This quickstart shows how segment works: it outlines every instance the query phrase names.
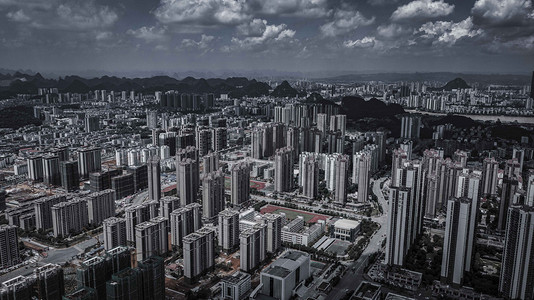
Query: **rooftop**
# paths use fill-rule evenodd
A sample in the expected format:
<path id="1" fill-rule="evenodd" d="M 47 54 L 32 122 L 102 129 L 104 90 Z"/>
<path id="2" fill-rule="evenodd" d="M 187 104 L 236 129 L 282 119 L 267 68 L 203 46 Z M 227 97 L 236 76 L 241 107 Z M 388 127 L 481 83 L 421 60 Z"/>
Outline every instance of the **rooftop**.
<path id="1" fill-rule="evenodd" d="M 340 219 L 334 223 L 334 226 L 337 228 L 345 229 L 349 230 L 357 228 L 359 225 L 360 227 L 360 222 L 358 221 L 346 219 Z"/>

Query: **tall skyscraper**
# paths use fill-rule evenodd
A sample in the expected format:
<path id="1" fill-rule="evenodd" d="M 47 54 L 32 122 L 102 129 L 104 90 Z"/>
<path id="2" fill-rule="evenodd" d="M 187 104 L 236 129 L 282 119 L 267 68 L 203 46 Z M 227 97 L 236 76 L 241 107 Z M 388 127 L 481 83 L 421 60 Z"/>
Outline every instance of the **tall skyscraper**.
<path id="1" fill-rule="evenodd" d="M 102 223 L 104 219 L 115 216 L 116 205 L 115 202 L 115 192 L 110 189 L 99 192 L 95 192 L 87 196 L 88 217 L 89 223 L 98 226 Z"/>
<path id="2" fill-rule="evenodd" d="M 151 110 L 147 110 L 146 115 L 147 121 L 146 121 L 148 129 L 156 129 L 158 126 L 158 115 L 157 111 Z"/>
<path id="3" fill-rule="evenodd" d="M 38 299 L 56 300 L 60 300 L 65 293 L 64 278 L 64 273 L 62 268 L 60 265 L 52 264 L 46 264 L 45 266 L 34 268 L 34 276 L 36 280 L 36 291 Z"/>
<path id="4" fill-rule="evenodd" d="M 200 229 L 202 225 L 201 214 L 201 205 L 197 203 L 191 203 L 184 207 L 179 208 L 173 211 L 170 216 L 171 238 L 171 245 L 181 247 L 183 242 L 183 238 L 187 235 L 196 231 Z"/>
<path id="5" fill-rule="evenodd" d="M 68 192 L 74 191 L 79 189 L 79 183 L 78 162 L 76 161 L 61 161 L 60 164 L 61 186 Z"/>
<path id="6" fill-rule="evenodd" d="M 483 162 L 482 195 L 490 195 L 494 196 L 497 195 L 498 174 L 499 170 L 499 163 L 492 156 L 491 158 L 485 158 Z"/>
<path id="7" fill-rule="evenodd" d="M 226 252 L 230 252 L 236 248 L 239 244 L 239 211 L 230 209 L 225 210 L 220 212 L 218 216 L 218 244 L 221 249 Z"/>
<path id="8" fill-rule="evenodd" d="M 247 163 L 243 162 L 240 162 L 231 167 L 231 201 L 233 205 L 242 205 L 243 203 L 247 203 L 250 199 L 250 169 Z"/>
<path id="9" fill-rule="evenodd" d="M 162 216 L 170 220 L 170 215 L 172 212 L 180 207 L 180 199 L 177 197 L 170 196 L 166 196 L 162 198 L 161 198 L 159 202 L 160 202 L 159 209 L 159 216 Z"/>
<path id="10" fill-rule="evenodd" d="M 358 201 L 363 203 L 367 202 L 368 198 L 368 193 L 370 182 L 370 177 L 371 157 L 369 153 L 364 151 L 354 154 L 353 159 L 353 171 L 352 182 L 358 184 Z"/>
<path id="11" fill-rule="evenodd" d="M 132 268 L 134 269 L 128 267 L 112 275 L 110 280 L 106 284 L 106 289 L 107 299 L 145 299 L 143 293 L 143 279 L 142 274 L 138 268 Z"/>
<path id="12" fill-rule="evenodd" d="M 403 266 L 406 254 L 411 246 L 410 235 L 412 233 L 409 225 L 411 221 L 413 209 L 413 205 L 412 198 L 410 194 L 410 189 L 405 187 L 390 187 L 389 204 L 389 209 L 387 233 L 386 251 L 385 262 L 389 265 Z"/>
<path id="13" fill-rule="evenodd" d="M 142 274 L 143 297 L 140 299 L 156 300 L 165 298 L 165 266 L 163 258 L 157 256 L 153 256 L 138 263 L 138 268 Z"/>
<path id="14" fill-rule="evenodd" d="M 127 241 L 131 242 L 135 242 L 135 226 L 141 223 L 148 221 L 153 218 L 157 216 L 158 210 L 154 204 L 148 202 L 144 202 L 144 203 L 126 208 L 125 211 L 126 224 L 127 236 Z"/>
<path id="15" fill-rule="evenodd" d="M 212 141 L 211 149 L 216 152 L 227 148 L 228 143 L 227 140 L 228 140 L 227 133 L 227 128 L 223 127 L 220 127 L 212 129 L 212 134 L 211 143 Z"/>
<path id="16" fill-rule="evenodd" d="M 348 172 L 349 168 L 349 160 L 347 155 L 338 155 L 334 163 L 335 167 L 334 169 L 335 171 L 334 175 L 335 177 L 334 198 L 334 202 L 343 205 L 346 203 L 347 199 Z"/>
<path id="17" fill-rule="evenodd" d="M 215 265 L 215 246 L 214 242 L 215 238 L 215 232 L 211 229 L 207 227 L 204 227 L 188 235 L 183 238 L 183 253 L 184 275 L 186 281 L 193 282 L 201 275 L 210 269 Z"/>
<path id="18" fill-rule="evenodd" d="M 34 155 L 36 156 L 32 156 L 27 159 L 28 171 L 28 179 L 29 179 L 34 182 L 39 182 L 43 181 L 43 160 L 42 156 L 38 155 Z"/>
<path id="19" fill-rule="evenodd" d="M 99 122 L 100 120 L 98 116 L 86 116 L 84 120 L 84 129 L 86 133 L 94 132 L 100 130 L 100 126 Z"/>
<path id="20" fill-rule="evenodd" d="M 213 220 L 217 217 L 218 213 L 224 209 L 225 203 L 225 194 L 224 190 L 225 186 L 225 178 L 222 170 L 218 170 L 207 174 L 202 178 L 202 195 L 203 217 L 207 220 Z"/>
<path id="21" fill-rule="evenodd" d="M 89 224 L 88 215 L 87 200 L 83 198 L 76 198 L 67 202 L 62 202 L 57 204 L 52 207 L 52 214 L 53 232 L 55 237 L 66 237 L 81 232 L 83 228 Z"/>
<path id="22" fill-rule="evenodd" d="M 198 163 L 190 158 L 187 158 L 178 164 L 178 170 L 179 175 L 178 188 L 181 204 L 181 206 L 185 206 L 188 204 L 195 202 L 199 187 L 199 176 Z"/>
<path id="23" fill-rule="evenodd" d="M 506 238 L 502 258 L 502 262 L 499 285 L 499 290 L 506 299 L 532 299 L 534 296 L 534 266 L 534 209 L 529 206 L 511 206 L 508 210 L 507 215 Z"/>
<path id="24" fill-rule="evenodd" d="M 251 228 L 246 229 L 240 232 L 240 269 L 246 272 L 249 272 L 257 268 L 262 261 L 266 259 L 266 250 L 267 242 L 266 225 L 260 224 L 256 224 Z"/>
<path id="25" fill-rule="evenodd" d="M 0 268 L 7 268 L 18 264 L 22 261 L 20 257 L 19 250 L 19 243 L 17 230 L 17 226 L 9 225 L 0 225 Z"/>
<path id="26" fill-rule="evenodd" d="M 301 157 L 299 165 L 299 181 L 301 185 L 302 189 L 302 196 L 312 199 L 316 198 L 318 193 L 319 177 L 319 163 L 314 155 L 307 155 L 303 153 L 299 156 Z"/>
<path id="27" fill-rule="evenodd" d="M 421 119 L 420 116 L 407 115 L 402 117 L 401 122 L 401 136 L 402 138 L 411 139 L 418 139 L 420 136 Z"/>
<path id="28" fill-rule="evenodd" d="M 161 197 L 161 170 L 159 157 L 153 156 L 147 161 L 148 177 L 148 195 L 150 200 L 154 200 L 158 201 Z"/>
<path id="29" fill-rule="evenodd" d="M 88 179 L 90 173 L 97 172 L 101 170 L 101 149 L 96 147 L 91 148 L 83 148 L 78 151 L 78 168 L 79 176 L 84 179 Z"/>
<path id="30" fill-rule="evenodd" d="M 499 217 L 498 221 L 497 230 L 505 231 L 506 227 L 506 216 L 509 207 L 513 204 L 515 204 L 513 200 L 518 190 L 519 183 L 514 174 L 512 178 L 505 176 L 502 182 L 502 191 L 500 199 L 499 208 Z"/>
<path id="31" fill-rule="evenodd" d="M 219 169 L 219 156 L 220 156 L 218 152 L 210 152 L 202 158 L 203 163 L 203 167 L 202 174 L 205 175 L 211 172 L 216 171 Z"/>
<path id="32" fill-rule="evenodd" d="M 281 247 L 281 241 L 282 243 L 281 237 L 282 233 L 281 233 L 283 225 L 282 216 L 278 214 L 267 213 L 263 215 L 262 221 L 266 226 L 266 251 L 270 253 L 276 253 Z"/>
<path id="33" fill-rule="evenodd" d="M 54 186 L 58 186 L 61 185 L 61 180 L 59 162 L 59 157 L 50 155 L 51 156 L 45 156 L 43 159 L 43 182 L 48 185 Z"/>
<path id="34" fill-rule="evenodd" d="M 168 246 L 167 219 L 163 217 L 157 217 L 139 224 L 135 226 L 136 245 L 137 261 L 141 261 L 149 258 L 153 256 L 158 256 L 166 254 L 168 250 Z"/>
<path id="35" fill-rule="evenodd" d="M 104 247 L 107 251 L 117 247 L 122 246 L 127 246 L 126 223 L 126 219 L 122 218 L 113 217 L 103 220 L 103 229 Z"/>
<path id="36" fill-rule="evenodd" d="M 447 210 L 447 218 L 445 231 L 443 252 L 441 272 L 441 277 L 444 282 L 459 286 L 463 285 L 464 272 L 468 272 L 471 270 L 472 252 L 474 240 L 473 229 L 476 225 L 476 219 L 471 208 L 471 199 L 463 198 L 453 198 L 448 201 Z"/>
<path id="37" fill-rule="evenodd" d="M 275 170 L 275 176 L 274 181 L 275 189 L 274 187 L 275 192 L 290 192 L 293 188 L 293 159 L 292 148 L 288 147 L 283 147 L 285 148 L 278 149 L 275 154 L 274 166 Z"/>
<path id="38" fill-rule="evenodd" d="M 67 197 L 63 194 L 59 194 L 38 199 L 34 202 L 34 206 L 36 222 L 36 229 L 45 231 L 53 227 L 52 218 L 52 207 L 57 204 L 61 202 L 65 202 Z"/>
<path id="39" fill-rule="evenodd" d="M 196 147 L 199 151 L 199 154 L 201 157 L 208 154 L 211 149 L 212 143 L 212 134 L 210 129 L 204 128 L 205 129 L 201 129 L 197 130 L 196 135 Z"/>

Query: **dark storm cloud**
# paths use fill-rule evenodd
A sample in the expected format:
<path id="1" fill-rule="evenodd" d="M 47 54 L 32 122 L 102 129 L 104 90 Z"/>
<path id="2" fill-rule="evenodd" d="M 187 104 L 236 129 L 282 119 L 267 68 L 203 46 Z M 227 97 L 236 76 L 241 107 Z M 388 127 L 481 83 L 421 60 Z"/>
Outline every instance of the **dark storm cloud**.
<path id="1" fill-rule="evenodd" d="M 461 71 L 526 71 L 534 67 L 534 9 L 531 0 L 369 0 L 365 1 L 333 0 L 121 0 L 114 1 L 98 0 L 0 0 L 0 67 L 17 68 L 31 68 L 37 70 L 81 70 L 85 69 L 158 71 L 229 69 L 277 69 L 287 71 L 383 70 L 400 71 L 421 71 L 438 70 Z"/>

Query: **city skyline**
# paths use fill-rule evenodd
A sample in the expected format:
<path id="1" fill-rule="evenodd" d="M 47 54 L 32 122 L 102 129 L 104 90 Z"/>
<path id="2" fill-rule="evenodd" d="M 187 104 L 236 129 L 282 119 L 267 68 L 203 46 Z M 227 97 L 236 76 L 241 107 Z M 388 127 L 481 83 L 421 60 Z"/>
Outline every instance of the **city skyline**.
<path id="1" fill-rule="evenodd" d="M 351 72 L 419 72 L 440 71 L 482 73 L 526 73 L 534 67 L 534 9 L 531 1 L 517 0 L 476 0 L 462 1 L 442 0 L 386 1 L 376 0 L 358 1 L 332 0 L 248 1 L 199 0 L 191 1 L 164 0 L 158 1 L 118 1 L 111 3 L 99 0 L 83 1 L 20 1 L 2 0 L 0 4 L 1 25 L 0 36 L 2 40 L 0 66 L 7 69 L 31 69 L 35 71 L 60 74 L 92 72 L 96 74 L 121 73 L 142 74 L 148 72 L 230 72 L 245 74 L 252 72 L 322 74 L 339 75 Z"/>

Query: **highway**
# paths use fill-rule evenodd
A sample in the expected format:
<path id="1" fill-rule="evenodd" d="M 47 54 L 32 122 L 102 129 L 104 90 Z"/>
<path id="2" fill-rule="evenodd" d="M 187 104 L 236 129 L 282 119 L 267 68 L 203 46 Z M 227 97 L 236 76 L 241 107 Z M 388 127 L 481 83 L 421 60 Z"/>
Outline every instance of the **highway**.
<path id="1" fill-rule="evenodd" d="M 367 265 L 367 261 L 370 255 L 380 250 L 381 248 L 382 242 L 385 238 L 387 227 L 387 221 L 388 205 L 384 197 L 380 188 L 380 184 L 387 179 L 385 177 L 372 182 L 372 188 L 375 195 L 377 195 L 379 202 L 383 209 L 383 214 L 380 216 L 372 218 L 373 221 L 379 223 L 381 227 L 379 229 L 372 237 L 368 245 L 360 257 L 354 262 L 349 264 L 346 273 L 341 279 L 337 286 L 332 289 L 328 295 L 327 299 L 340 299 L 344 297 L 346 293 L 346 290 L 355 290 L 363 279 L 364 270 Z"/>

